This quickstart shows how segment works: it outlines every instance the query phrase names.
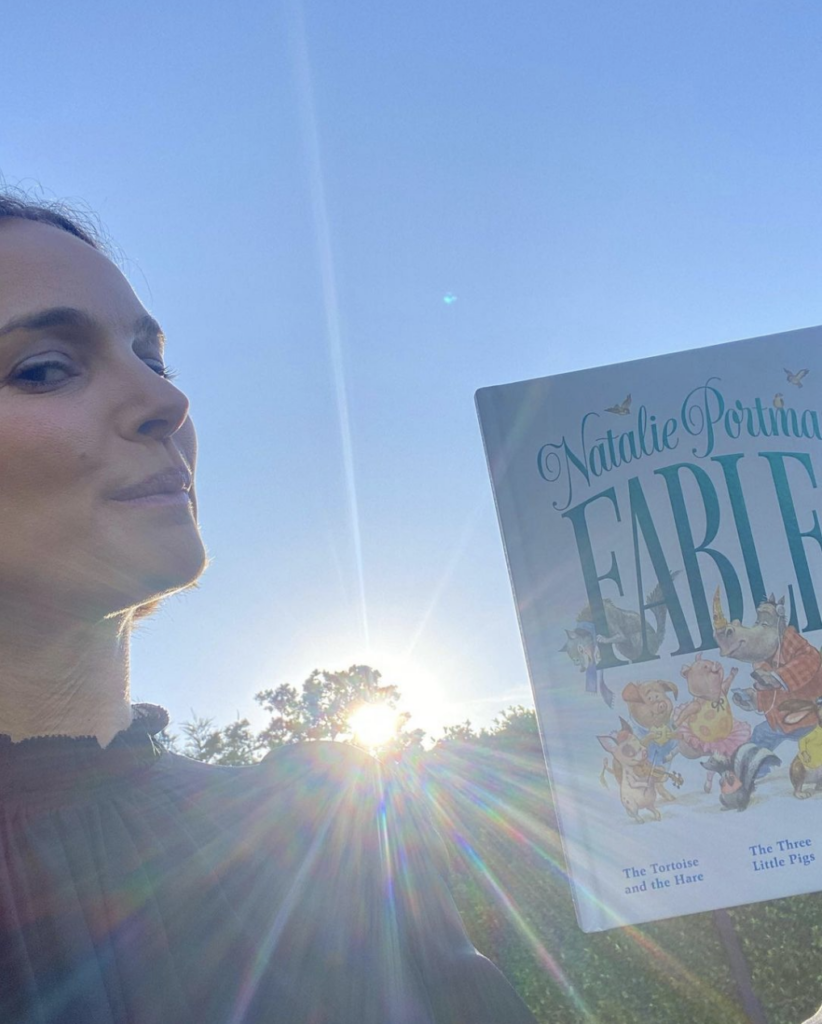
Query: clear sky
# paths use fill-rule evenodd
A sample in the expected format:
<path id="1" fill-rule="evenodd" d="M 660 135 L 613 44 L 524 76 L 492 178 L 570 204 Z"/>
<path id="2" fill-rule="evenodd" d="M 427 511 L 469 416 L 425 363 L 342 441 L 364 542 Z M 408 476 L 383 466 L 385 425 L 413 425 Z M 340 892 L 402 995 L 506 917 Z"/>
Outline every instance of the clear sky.
<path id="1" fill-rule="evenodd" d="M 806 2 L 611 0 L 418 0 L 414 4 L 355 0 L 75 2 L 8 6 L 0 78 L 0 172 L 6 179 L 95 209 L 122 251 L 132 284 L 170 338 L 169 361 L 191 401 L 201 445 L 198 486 L 202 528 L 214 562 L 197 591 L 169 602 L 134 641 L 134 696 L 166 704 L 177 723 L 193 710 L 221 721 L 256 713 L 253 694 L 262 687 L 303 680 L 311 670 L 369 662 L 402 689 L 414 723 L 432 732 L 466 717 L 485 724 L 506 705 L 531 699 L 473 404 L 478 387 L 822 322 L 822 154 L 820 126 L 822 6 Z"/>

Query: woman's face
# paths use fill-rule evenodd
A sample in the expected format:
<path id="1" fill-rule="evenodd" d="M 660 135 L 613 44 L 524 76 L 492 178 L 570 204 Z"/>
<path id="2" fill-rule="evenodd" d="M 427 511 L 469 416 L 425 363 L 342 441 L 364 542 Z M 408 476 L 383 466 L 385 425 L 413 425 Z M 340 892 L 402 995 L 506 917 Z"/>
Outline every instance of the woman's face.
<path id="1" fill-rule="evenodd" d="M 162 337 L 123 275 L 106 257 L 67 232 L 39 223 L 13 219 L 0 222 L 0 600 L 92 618 L 121 611 L 192 583 L 204 569 L 205 554 L 197 526 L 193 487 L 186 501 L 183 488 L 194 471 L 196 439 L 185 396 L 164 377 Z M 162 471 L 177 469 L 176 492 L 159 499 L 119 500 L 112 496 Z"/>

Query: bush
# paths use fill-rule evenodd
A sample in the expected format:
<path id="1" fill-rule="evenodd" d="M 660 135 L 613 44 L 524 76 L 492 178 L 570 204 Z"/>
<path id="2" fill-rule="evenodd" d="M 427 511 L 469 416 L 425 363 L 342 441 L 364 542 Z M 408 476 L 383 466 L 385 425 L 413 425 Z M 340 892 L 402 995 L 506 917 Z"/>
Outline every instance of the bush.
<path id="1" fill-rule="evenodd" d="M 454 742 L 442 745 L 426 756 L 425 768 L 438 813 L 438 826 L 452 844 L 452 891 L 475 946 L 497 963 L 543 1024 L 613 1024 L 638 1020 L 652 1024 L 746 1024 L 729 963 L 711 914 L 699 914 L 587 935 L 577 925 L 544 763 L 533 749 L 521 755 L 490 745 Z M 796 1024 L 811 1016 L 822 1000 L 822 977 L 814 963 L 822 937 L 822 894 L 814 894 L 740 907 L 730 912 L 752 972 L 754 987 L 771 1024 Z"/>

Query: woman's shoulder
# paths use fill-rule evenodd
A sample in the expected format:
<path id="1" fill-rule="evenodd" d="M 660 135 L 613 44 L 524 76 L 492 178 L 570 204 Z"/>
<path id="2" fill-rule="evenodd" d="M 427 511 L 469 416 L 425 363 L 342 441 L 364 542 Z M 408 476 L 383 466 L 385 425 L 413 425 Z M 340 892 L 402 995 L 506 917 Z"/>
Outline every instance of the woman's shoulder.
<path id="1" fill-rule="evenodd" d="M 396 943 L 399 936 L 415 988 L 420 985 L 425 1003 L 434 1008 L 430 1020 L 450 1024 L 467 1019 L 480 1024 L 534 1024 L 533 1019 L 499 973 L 471 944 L 445 882 L 447 856 L 438 831 L 436 809 L 426 797 L 424 785 L 411 768 L 384 763 L 348 743 L 320 741 L 279 746 L 252 766 L 214 766 L 170 754 L 167 764 L 171 773 L 192 778 L 208 792 L 205 799 L 191 802 L 230 829 L 222 830 L 230 861 L 260 899 L 252 905 L 244 901 L 250 920 L 259 914 L 270 931 L 271 901 L 287 892 L 300 891 L 299 914 L 294 917 L 282 945 L 295 965 L 314 962 L 317 946 L 335 951 L 336 972 L 330 967 L 312 979 L 313 995 L 322 1002 L 324 991 L 350 992 L 361 1013 L 381 984 L 397 980 Z M 364 943 L 371 951 L 372 973 L 363 976 L 361 957 Z M 341 1012 L 340 1020 L 357 1019 Z"/>
<path id="2" fill-rule="evenodd" d="M 329 800 L 335 800 L 345 804 L 355 800 L 364 806 L 380 801 L 386 775 L 378 761 L 368 753 L 348 743 L 327 741 L 310 741 L 285 745 L 272 749 L 254 768 L 260 788 L 285 796 L 297 802 L 306 802 L 318 806 Z"/>
<path id="3" fill-rule="evenodd" d="M 347 784 L 378 773 L 378 762 L 367 752 L 347 742 L 311 741 L 284 744 L 271 748 L 262 759 L 253 764 L 232 765 L 207 763 L 169 749 L 162 750 L 158 742 L 148 737 L 157 736 L 169 723 L 169 714 L 162 706 L 146 703 L 132 704 L 132 726 L 123 736 L 138 738 L 154 748 L 155 757 L 161 752 L 165 755 L 159 758 L 160 775 L 202 786 L 238 783 L 244 786 L 259 784 L 265 786 L 310 778 L 314 784 Z"/>
<path id="4" fill-rule="evenodd" d="M 280 745 L 271 749 L 259 763 L 263 770 L 276 770 L 291 766 L 313 770 L 321 773 L 371 770 L 376 763 L 375 759 L 365 751 L 347 742 L 337 742 L 320 740 Z"/>
<path id="5" fill-rule="evenodd" d="M 389 773 L 368 753 L 347 743 L 326 741 L 317 741 L 283 745 L 272 749 L 259 761 L 250 765 L 222 765 L 205 763 L 175 752 L 167 751 L 157 766 L 166 786 L 194 793 L 209 793 L 238 800 L 277 801 L 286 806 L 308 808 L 319 805 L 333 796 L 364 800 L 370 792 L 379 801 Z"/>
<path id="6" fill-rule="evenodd" d="M 265 776 L 288 770 L 310 771 L 321 774 L 342 774 L 375 769 L 376 759 L 363 750 L 348 743 L 322 740 L 287 744 L 272 748 L 258 761 L 251 764 L 217 764 L 202 761 L 174 751 L 166 751 L 166 763 L 176 771 L 196 774 L 201 776 L 248 777 L 252 774 Z"/>

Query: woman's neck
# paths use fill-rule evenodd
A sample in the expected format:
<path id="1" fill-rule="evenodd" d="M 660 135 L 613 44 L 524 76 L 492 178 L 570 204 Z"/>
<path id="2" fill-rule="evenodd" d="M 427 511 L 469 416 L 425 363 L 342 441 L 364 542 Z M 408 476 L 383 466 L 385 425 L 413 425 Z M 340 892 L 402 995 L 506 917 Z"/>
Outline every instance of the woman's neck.
<path id="1" fill-rule="evenodd" d="M 101 747 L 107 746 L 118 732 L 128 727 L 131 721 L 129 685 L 129 650 L 130 628 L 116 618 L 93 623 L 73 621 L 50 622 L 47 627 L 30 617 L 15 616 L 15 622 L 0 614 L 0 733 L 9 735 L 14 742 L 33 737 L 55 735 L 96 737 Z"/>

